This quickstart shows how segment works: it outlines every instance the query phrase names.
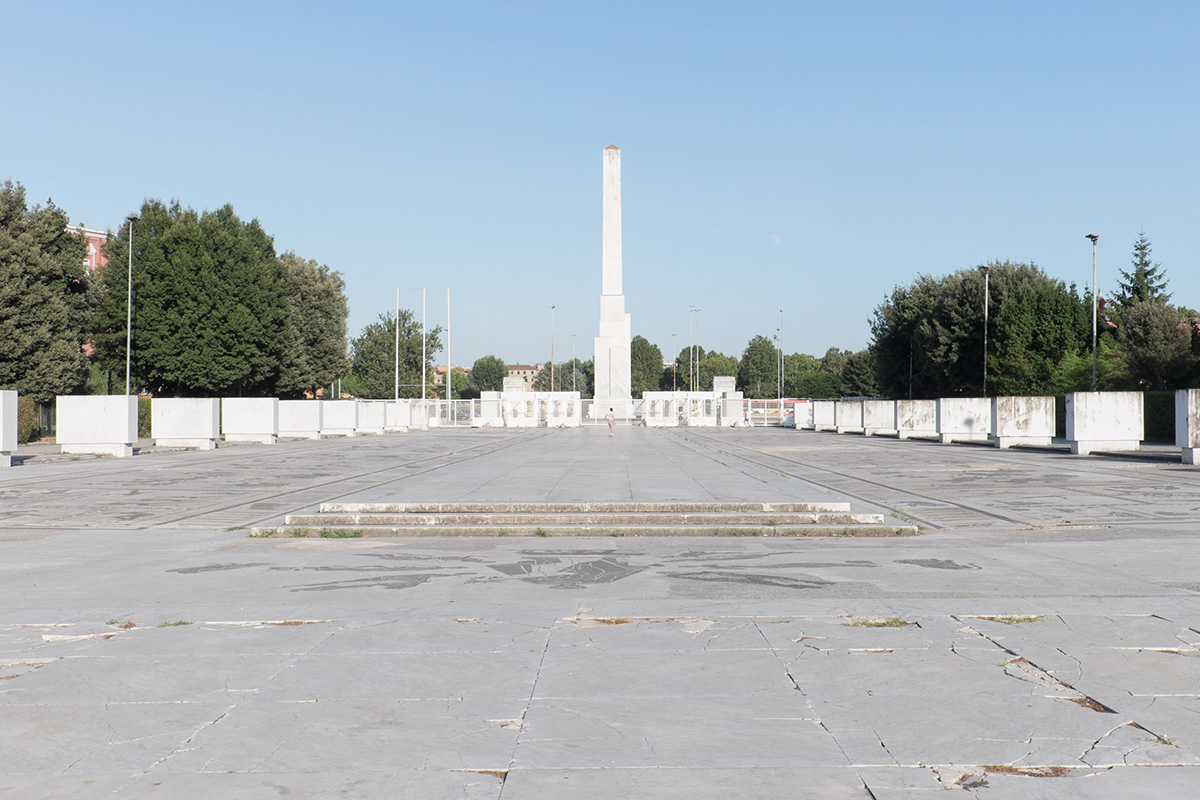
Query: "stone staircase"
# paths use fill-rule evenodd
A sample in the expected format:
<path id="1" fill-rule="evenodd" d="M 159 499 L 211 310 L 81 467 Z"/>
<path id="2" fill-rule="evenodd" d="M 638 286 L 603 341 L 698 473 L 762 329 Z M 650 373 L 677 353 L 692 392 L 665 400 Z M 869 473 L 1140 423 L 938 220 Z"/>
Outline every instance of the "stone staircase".
<path id="1" fill-rule="evenodd" d="M 897 536 L 918 534 L 917 526 L 885 520 L 884 515 L 851 513 L 848 503 L 676 502 L 585 502 L 573 503 L 322 503 L 319 513 L 287 515 L 284 526 L 252 529 L 253 536 L 345 538 L 369 537 L 568 536 L 767 536 L 786 537 L 809 536 Z"/>

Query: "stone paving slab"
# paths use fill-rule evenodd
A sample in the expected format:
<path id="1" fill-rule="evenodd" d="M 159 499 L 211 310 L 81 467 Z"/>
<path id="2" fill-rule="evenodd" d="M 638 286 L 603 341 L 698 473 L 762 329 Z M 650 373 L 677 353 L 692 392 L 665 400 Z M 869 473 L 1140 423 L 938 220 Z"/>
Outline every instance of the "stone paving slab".
<path id="1" fill-rule="evenodd" d="M 624 427 L 612 441 L 591 431 L 440 432 L 139 456 L 128 460 L 29 461 L 0 475 L 0 797 L 454 797 L 512 799 L 597 797 L 927 798 L 953 791 L 977 798 L 1189 798 L 1200 783 L 1200 582 L 1195 576 L 1200 473 L 1174 465 L 770 430 L 666 432 Z M 249 538 L 246 527 L 330 502 L 670 500 L 847 501 L 856 513 L 905 513 L 922 522 L 924 535 L 890 540 L 683 539 L 424 539 L 412 541 Z"/>

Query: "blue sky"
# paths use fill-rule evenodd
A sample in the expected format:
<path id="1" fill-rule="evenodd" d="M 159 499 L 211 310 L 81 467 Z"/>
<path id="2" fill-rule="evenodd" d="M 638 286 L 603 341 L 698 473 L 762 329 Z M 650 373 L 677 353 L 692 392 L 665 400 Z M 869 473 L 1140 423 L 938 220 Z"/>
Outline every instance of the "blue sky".
<path id="1" fill-rule="evenodd" d="M 51 198 L 78 223 L 113 229 L 148 196 L 207 210 L 230 202 L 243 218 L 259 218 L 280 252 L 291 250 L 343 272 L 353 334 L 394 305 L 396 287 L 451 286 L 451 360 L 467 364 L 489 352 L 515 363 L 549 359 L 552 304 L 557 358 L 591 357 L 599 310 L 601 150 L 611 143 L 623 148 L 624 286 L 634 331 L 668 351 L 689 343 L 689 305 L 699 306 L 700 342 L 737 356 L 754 334 L 774 335 L 783 309 L 786 349 L 820 356 L 829 347 L 860 349 L 870 342 L 869 316 L 895 285 L 993 260 L 1034 261 L 1053 277 L 1082 285 L 1091 281 L 1090 232 L 1100 233 L 1100 293 L 1110 292 L 1140 230 L 1150 238 L 1179 304 L 1200 308 L 1199 47 L 1200 3 L 890 2 L 783 3 L 523 2 L 483 3 L 15 3 L 4 12 L 6 86 L 0 134 L 0 175 L 24 183 L 32 202 Z M 445 294 L 429 294 L 429 323 L 445 324 Z M 420 293 L 404 291 L 401 305 L 419 309 Z"/>

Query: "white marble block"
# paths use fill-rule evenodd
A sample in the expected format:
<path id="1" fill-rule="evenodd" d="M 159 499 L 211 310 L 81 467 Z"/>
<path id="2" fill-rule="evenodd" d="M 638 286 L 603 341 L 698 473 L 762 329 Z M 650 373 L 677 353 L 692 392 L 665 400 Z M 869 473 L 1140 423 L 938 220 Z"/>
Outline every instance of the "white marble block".
<path id="1" fill-rule="evenodd" d="M 834 404 L 834 419 L 836 432 L 841 433 L 851 432 L 856 433 L 863 433 L 863 402 L 854 400 L 836 400 Z"/>
<path id="2" fill-rule="evenodd" d="M 57 441 L 62 453 L 85 453 L 129 457 L 133 455 L 133 446 L 137 439 L 138 397 L 131 395 L 77 395 L 56 397 Z"/>
<path id="3" fill-rule="evenodd" d="M 922 438 L 937 438 L 937 400 L 896 400 L 895 405 L 895 426 L 898 438 L 903 439 L 915 437 Z"/>
<path id="4" fill-rule="evenodd" d="M 220 436 L 221 418 L 221 403 L 219 398 L 184 398 L 154 397 L 151 402 L 151 435 L 157 446 L 192 448 L 207 450 L 215 449 Z"/>
<path id="5" fill-rule="evenodd" d="M 812 412 L 814 430 L 818 431 L 837 430 L 835 409 L 837 400 L 825 400 L 812 400 L 813 411 Z"/>
<path id="6" fill-rule="evenodd" d="M 863 433 L 868 436 L 878 434 L 896 434 L 896 419 L 895 402 L 888 400 L 867 400 L 863 402 L 862 419 Z"/>
<path id="7" fill-rule="evenodd" d="M 279 437 L 316 440 L 321 438 L 322 418 L 322 400 L 279 400 Z"/>
<path id="8" fill-rule="evenodd" d="M 1177 390 L 1175 394 L 1175 444 L 1181 448 L 1181 460 L 1183 464 L 1196 465 L 1196 450 L 1200 448 L 1200 389 Z"/>
<path id="9" fill-rule="evenodd" d="M 356 432 L 360 434 L 382 434 L 386 426 L 386 401 L 368 401 L 354 401 L 358 404 Z"/>
<path id="10" fill-rule="evenodd" d="M 958 397 L 956 398 L 940 398 L 936 401 L 937 407 L 937 430 L 938 438 L 941 443 L 951 443 L 957 441 L 987 441 L 991 431 L 991 403 L 988 397 Z"/>
<path id="11" fill-rule="evenodd" d="M 1082 455 L 1098 450 L 1117 451 L 1138 450 L 1144 435 L 1144 399 L 1141 392 L 1077 392 L 1066 394 L 1066 436 L 1070 443 L 1072 453 Z"/>
<path id="12" fill-rule="evenodd" d="M 1018 397 L 992 397 L 991 435 L 996 447 L 1003 449 L 1016 445 L 1050 445 L 1055 431 L 1055 402 L 1052 396 L 1022 396 Z"/>
<path id="13" fill-rule="evenodd" d="M 322 436 L 355 436 L 358 428 L 358 403 L 354 400 L 331 400 L 322 402 Z"/>
<path id="14" fill-rule="evenodd" d="M 408 399 L 387 401 L 385 412 L 385 430 L 393 432 L 398 431 L 407 432 L 412 425 L 412 401 Z"/>
<path id="15" fill-rule="evenodd" d="M 17 449 L 18 427 L 18 392 L 11 390 L 0 390 L 0 467 L 11 467 L 11 455 Z"/>
<path id="16" fill-rule="evenodd" d="M 275 444 L 279 434 L 279 400 L 275 398 L 223 398 L 221 402 L 221 427 L 225 440 L 229 442 L 253 442 L 263 444 Z"/>

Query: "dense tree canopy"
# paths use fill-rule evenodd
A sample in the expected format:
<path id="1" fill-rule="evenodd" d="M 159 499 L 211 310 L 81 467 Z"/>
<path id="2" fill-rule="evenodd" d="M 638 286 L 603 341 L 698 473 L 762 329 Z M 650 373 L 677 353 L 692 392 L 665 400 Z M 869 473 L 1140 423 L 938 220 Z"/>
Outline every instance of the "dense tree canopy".
<path id="1" fill-rule="evenodd" d="M 359 397 L 370 399 L 384 399 L 394 397 L 397 391 L 396 374 L 396 316 L 391 312 L 385 312 L 363 329 L 362 333 L 351 341 L 351 371 L 342 387 Z M 421 324 L 410 310 L 401 309 L 399 316 L 399 383 L 398 396 L 404 398 L 421 398 L 422 362 L 422 341 Z M 435 327 L 427 331 L 425 345 L 426 397 L 432 393 L 435 378 L 432 356 L 441 349 L 441 327 Z"/>
<path id="2" fill-rule="evenodd" d="M 969 268 L 938 279 L 921 275 L 911 286 L 898 286 L 876 310 L 872 324 L 876 382 L 881 393 L 893 397 L 937 397 L 981 393 L 983 376 L 984 302 L 984 274 L 980 268 Z M 1085 387 L 1068 385 L 1081 352 L 1090 345 L 1090 309 L 1074 289 L 1048 277 L 1037 266 L 1005 262 L 987 264 L 989 289 L 987 365 L 989 393 L 1044 394 Z"/>
<path id="3" fill-rule="evenodd" d="M 42 403 L 57 395 L 81 391 L 88 380 L 89 362 L 81 347 L 87 339 L 87 331 L 94 288 L 83 264 L 86 248 L 82 239 L 66 232 L 67 214 L 50 203 L 45 207 L 27 208 L 24 187 L 6 180 L 0 187 L 0 388 L 15 390 Z"/>
<path id="4" fill-rule="evenodd" d="M 336 378 L 345 374 L 348 368 L 347 349 L 347 325 L 348 306 L 344 291 L 345 285 L 341 274 L 311 260 L 305 260 L 290 251 L 278 258 L 286 275 L 287 285 L 290 336 L 294 336 L 294 344 L 286 349 L 283 356 L 277 388 L 280 397 L 301 397 L 315 394 L 318 388 L 328 386 Z"/>
<path id="5" fill-rule="evenodd" d="M 659 347 L 650 343 L 646 338 L 639 335 L 632 338 L 630 351 L 631 361 L 631 393 L 634 398 L 640 399 L 645 391 L 654 391 L 658 389 L 663 375 L 663 356 Z"/>
<path id="6" fill-rule="evenodd" d="M 300 344 L 289 314 L 287 271 L 275 256 L 272 241 L 256 221 L 242 222 L 228 205 L 214 212 L 199 213 L 175 203 L 168 207 L 159 201 L 146 200 L 133 227 L 133 295 L 131 369 L 135 388 L 163 395 L 226 394 L 275 395 L 287 349 Z M 103 274 L 104 297 L 96 321 L 96 358 L 111 371 L 124 370 L 127 270 L 107 268 Z M 117 236 L 110 239 L 105 252 L 111 263 L 125 264 L 129 254 L 129 226 L 123 226 Z"/>
<path id="7" fill-rule="evenodd" d="M 493 391 L 501 391 L 503 387 L 503 379 L 508 376 L 508 369 L 506 363 L 498 357 L 493 355 L 485 355 L 475 361 L 471 370 L 469 384 L 470 388 L 476 392 Z"/>
<path id="8" fill-rule="evenodd" d="M 750 340 L 739 362 L 738 386 L 747 398 L 773 398 L 777 396 L 778 374 L 778 351 L 773 342 L 765 336 L 757 335 Z"/>

